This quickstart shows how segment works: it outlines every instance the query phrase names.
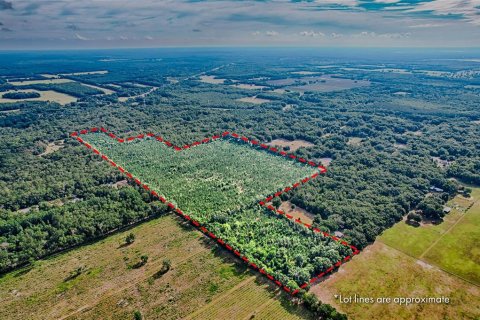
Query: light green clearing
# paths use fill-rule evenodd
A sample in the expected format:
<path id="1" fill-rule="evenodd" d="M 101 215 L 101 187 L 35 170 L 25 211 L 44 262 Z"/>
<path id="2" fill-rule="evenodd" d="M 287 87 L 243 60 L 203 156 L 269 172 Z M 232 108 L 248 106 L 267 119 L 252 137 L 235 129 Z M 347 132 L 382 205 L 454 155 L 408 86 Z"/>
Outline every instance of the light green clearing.
<path id="1" fill-rule="evenodd" d="M 246 205 L 252 204 L 279 190 L 315 173 L 316 169 L 264 151 L 257 150 L 247 145 L 239 144 L 222 139 L 178 152 L 153 139 L 144 139 L 121 144 L 105 135 L 92 133 L 85 135 L 84 139 L 148 185 L 170 201 L 174 202 L 186 213 L 193 215 L 203 222 L 204 218 L 215 212 L 221 212 L 237 210 Z"/>

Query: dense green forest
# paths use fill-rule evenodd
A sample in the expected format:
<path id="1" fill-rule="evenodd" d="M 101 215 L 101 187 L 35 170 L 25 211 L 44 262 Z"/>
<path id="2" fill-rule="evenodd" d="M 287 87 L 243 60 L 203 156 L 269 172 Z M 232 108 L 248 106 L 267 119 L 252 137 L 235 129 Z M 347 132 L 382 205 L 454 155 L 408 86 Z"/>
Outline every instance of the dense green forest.
<path id="1" fill-rule="evenodd" d="M 318 161 L 322 158 L 333 158 L 326 175 L 282 197 L 315 214 L 315 226 L 330 232 L 341 231 L 353 245 L 363 248 L 379 234 L 420 204 L 435 208 L 435 204 L 423 201 L 431 193 L 431 186 L 442 190 L 435 195 L 441 202 L 456 192 L 456 179 L 467 183 L 479 183 L 480 137 L 479 89 L 466 89 L 465 85 L 478 83 L 478 79 L 433 78 L 423 74 L 403 74 L 362 71 L 345 71 L 340 68 L 369 63 L 367 58 L 351 58 L 347 63 L 332 56 L 322 57 L 307 52 L 286 60 L 279 59 L 283 53 L 256 55 L 250 52 L 240 55 L 231 52 L 188 54 L 183 51 L 164 54 L 162 61 L 152 58 L 163 54 L 144 52 L 128 62 L 69 63 L 30 65 L 17 61 L 32 59 L 31 55 L 6 56 L 0 64 L 0 73 L 10 77 L 31 77 L 44 72 L 74 72 L 94 70 L 109 70 L 108 74 L 78 77 L 102 86 L 127 82 L 135 82 L 160 87 L 149 95 L 124 103 L 118 102 L 116 95 L 101 95 L 79 91 L 79 101 L 65 106 L 43 102 L 24 102 L 0 104 L 0 269 L 4 271 L 67 247 L 89 241 L 130 223 L 157 215 L 165 210 L 134 185 L 116 189 L 111 186 L 124 179 L 118 171 L 108 166 L 68 136 L 71 131 L 102 125 L 120 136 L 148 132 L 158 133 L 179 146 L 229 129 L 267 143 L 276 138 L 305 140 L 315 145 L 294 151 L 298 156 Z M 371 82 L 369 86 L 339 91 L 273 92 L 266 89 L 253 90 L 225 85 L 208 84 L 198 81 L 198 74 L 204 72 L 231 80 L 266 86 L 267 82 L 260 78 L 282 79 L 290 76 L 292 71 L 319 70 L 314 66 L 335 64 L 341 66 L 328 72 Z M 439 68 L 452 71 L 468 68 L 465 62 L 446 62 L 422 66 L 426 69 Z M 427 62 L 410 57 L 397 58 L 389 64 L 405 68 Z M 255 95 L 271 101 L 260 104 L 243 102 L 236 99 Z M 64 140 L 61 149 L 45 154 L 49 143 Z M 80 53 L 76 60 L 91 61 L 87 53 Z M 130 58 L 127 53 L 119 52 L 118 56 Z M 1 87 L 4 91 L 12 85 L 5 83 Z M 438 165 L 439 160 L 446 162 L 446 166 Z"/>

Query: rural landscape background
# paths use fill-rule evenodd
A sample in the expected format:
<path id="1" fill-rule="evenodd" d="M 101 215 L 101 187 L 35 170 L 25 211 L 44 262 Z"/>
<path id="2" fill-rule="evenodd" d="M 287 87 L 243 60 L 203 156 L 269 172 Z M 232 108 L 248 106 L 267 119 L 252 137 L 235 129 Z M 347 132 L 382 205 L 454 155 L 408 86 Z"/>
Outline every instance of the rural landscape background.
<path id="1" fill-rule="evenodd" d="M 72 130 L 104 125 L 121 138 L 153 131 L 180 146 L 229 129 L 325 165 L 328 173 L 284 195 L 274 205 L 324 231 L 340 235 L 363 251 L 332 275 L 312 285 L 309 292 L 355 318 L 383 318 L 400 313 L 406 317 L 432 315 L 471 318 L 478 316 L 479 263 L 476 246 L 478 239 L 479 127 L 479 83 L 477 69 L 476 51 L 463 53 L 420 51 L 411 54 L 362 50 L 340 57 L 334 50 L 294 50 L 222 49 L 147 49 L 138 50 L 38 53 L 6 53 L 2 55 L 3 92 L 52 92 L 59 95 L 49 102 L 24 99 L 1 104 L 2 184 L 1 267 L 5 274 L 1 277 L 2 318 L 78 317 L 83 318 L 128 318 L 138 309 L 147 317 L 180 318 L 192 314 L 205 319 L 211 312 L 222 318 L 234 313 L 242 317 L 310 317 L 308 311 L 234 257 L 168 212 L 168 208 L 68 136 Z M 340 304 L 333 295 L 400 296 L 414 294 L 450 296 L 450 304 L 418 306 Z M 167 258 L 172 269 L 159 279 L 152 278 Z M 150 257 L 143 268 L 130 268 L 143 255 Z M 128 247 L 121 244 L 130 232 L 137 237 Z M 447 214 L 443 213 L 444 205 L 453 209 Z M 69 278 L 80 267 L 80 275 Z"/>
<path id="2" fill-rule="evenodd" d="M 480 42 L 478 6 L 475 1 L 280 1 L 140 1 L 136 3 L 50 1 L 38 4 L 25 0 L 0 2 L 0 319 L 480 319 Z"/>

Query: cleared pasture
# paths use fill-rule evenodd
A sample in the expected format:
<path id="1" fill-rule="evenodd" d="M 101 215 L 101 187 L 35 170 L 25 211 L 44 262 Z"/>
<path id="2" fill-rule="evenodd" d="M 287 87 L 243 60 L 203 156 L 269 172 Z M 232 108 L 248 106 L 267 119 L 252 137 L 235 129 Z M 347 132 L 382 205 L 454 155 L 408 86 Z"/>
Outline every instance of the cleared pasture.
<path id="1" fill-rule="evenodd" d="M 51 90 L 42 90 L 27 89 L 23 90 L 10 90 L 3 93 L 18 92 L 36 92 L 40 94 L 40 97 L 36 98 L 20 99 L 9 99 L 0 97 L 0 103 L 7 103 L 23 101 L 47 101 L 56 102 L 62 105 L 77 101 L 77 98 L 66 94 Z"/>
<path id="2" fill-rule="evenodd" d="M 480 307 L 478 303 L 480 296 L 480 288 L 462 280 L 428 264 L 424 263 L 378 241 L 368 247 L 358 256 L 324 281 L 313 286 L 310 291 L 316 294 L 323 302 L 331 304 L 339 310 L 348 314 L 349 318 L 361 320 L 406 319 L 426 319 L 433 320 L 456 319 L 477 319 L 480 315 Z M 407 306 L 390 303 L 340 303 L 335 295 L 349 297 L 355 295 L 362 297 L 371 297 L 375 299 L 383 297 L 437 297 L 444 296 L 450 298 L 450 304 L 419 304 Z"/>
<path id="3" fill-rule="evenodd" d="M 169 215 L 145 223 L 130 230 L 118 233 L 98 242 L 39 261 L 30 269 L 21 269 L 0 277 L 0 318 L 13 320 L 20 319 L 132 319 L 134 310 L 140 310 L 146 318 L 181 319 L 197 310 L 209 305 L 216 299 L 247 279 L 256 278 L 256 274 L 251 271 L 230 254 L 189 226 L 181 223 L 179 219 Z M 248 296 L 254 296 L 262 301 L 270 299 L 276 304 L 271 292 L 261 281 L 258 285 L 251 281 L 254 286 L 250 286 L 243 292 Z M 163 259 L 169 259 L 172 264 L 171 269 L 161 277 L 156 279 L 152 276 L 161 268 Z M 136 262 L 141 254 L 147 254 L 149 259 L 146 265 L 137 269 L 128 268 L 129 264 Z M 87 271 L 73 280 L 66 281 L 70 273 L 80 266 L 85 266 Z M 291 316 L 284 319 L 296 319 L 295 312 L 280 304 L 276 312 Z M 132 232 L 137 236 L 133 244 L 125 246 L 125 236 Z M 255 313 L 254 306 L 246 306 L 245 313 Z"/>
<path id="4" fill-rule="evenodd" d="M 257 96 L 253 96 L 251 97 L 247 97 L 236 99 L 236 101 L 244 102 L 248 103 L 259 104 L 270 102 L 272 101 L 268 99 L 266 99 L 258 98 Z"/>

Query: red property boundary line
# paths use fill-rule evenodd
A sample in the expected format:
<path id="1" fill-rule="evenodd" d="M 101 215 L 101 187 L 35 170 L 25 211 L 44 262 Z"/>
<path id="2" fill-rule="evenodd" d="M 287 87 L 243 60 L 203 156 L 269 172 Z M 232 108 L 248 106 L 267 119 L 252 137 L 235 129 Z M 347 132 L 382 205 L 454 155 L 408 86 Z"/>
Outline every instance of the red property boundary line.
<path id="1" fill-rule="evenodd" d="M 150 189 L 148 185 L 143 183 L 124 168 L 120 166 L 82 139 L 79 135 L 95 132 L 101 132 L 120 143 L 130 142 L 137 139 L 143 139 L 147 137 L 153 138 L 176 151 L 182 151 L 198 145 L 208 143 L 229 136 L 252 146 L 256 146 L 272 153 L 280 155 L 286 158 L 299 161 L 301 163 L 317 168 L 319 171 L 312 175 L 303 179 L 289 187 L 283 189 L 259 202 L 259 205 L 265 207 L 278 215 L 283 216 L 290 221 L 300 224 L 316 233 L 322 233 L 325 237 L 329 237 L 335 241 L 347 246 L 353 250 L 352 255 L 356 255 L 360 252 L 357 248 L 341 239 L 313 227 L 309 224 L 304 223 L 299 219 L 295 219 L 291 216 L 269 204 L 272 199 L 292 190 L 327 172 L 326 168 L 313 162 L 279 150 L 275 148 L 232 132 L 225 131 L 220 135 L 216 135 L 180 147 L 161 137 L 152 133 L 142 134 L 122 139 L 102 127 L 100 128 L 93 128 L 71 133 L 70 136 L 75 138 L 79 142 L 113 166 L 155 197 L 164 203 L 178 215 L 188 221 L 199 230 L 206 235 L 216 241 L 235 255 L 243 260 L 248 266 L 264 275 L 282 289 L 293 296 L 299 292 L 299 289 L 293 290 L 282 283 L 252 262 L 238 251 L 234 249 L 227 243 L 208 230 L 207 228 L 186 214 L 179 208 L 153 190 Z M 309 284 L 313 283 L 332 272 L 342 264 L 350 260 L 351 256 L 347 256 L 342 260 L 338 261 L 321 273 L 301 285 L 301 289 L 306 288 Z"/>

